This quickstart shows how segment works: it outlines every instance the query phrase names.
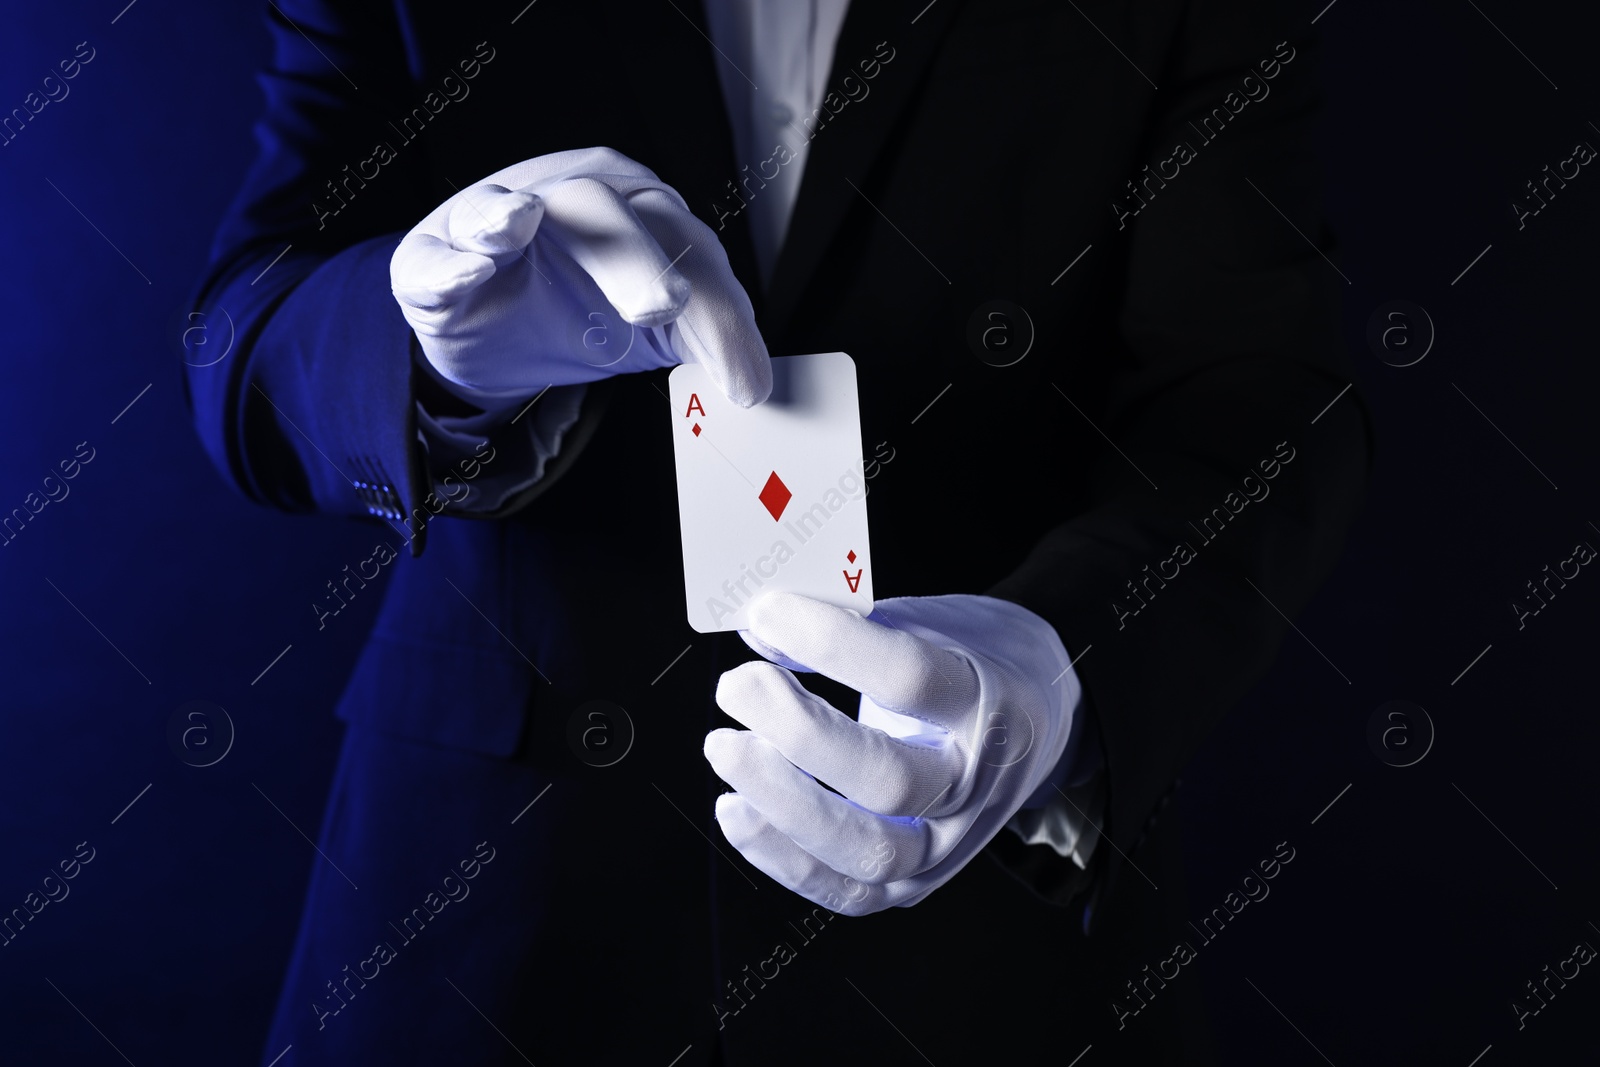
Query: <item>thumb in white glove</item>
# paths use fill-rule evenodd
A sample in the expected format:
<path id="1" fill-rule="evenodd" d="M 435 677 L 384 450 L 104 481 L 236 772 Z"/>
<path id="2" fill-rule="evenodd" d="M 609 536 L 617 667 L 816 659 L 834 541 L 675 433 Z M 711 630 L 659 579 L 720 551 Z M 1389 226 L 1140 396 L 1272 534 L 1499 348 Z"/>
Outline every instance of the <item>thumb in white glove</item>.
<path id="1" fill-rule="evenodd" d="M 392 289 L 430 364 L 450 382 L 485 395 L 510 396 L 686 362 L 701 363 L 730 400 L 746 408 L 767 398 L 771 388 L 770 362 L 748 299 L 714 233 L 691 213 L 681 197 L 648 169 L 608 148 L 549 153 L 501 170 L 446 200 L 403 238 L 391 261 Z"/>
<path id="2" fill-rule="evenodd" d="M 724 674 L 717 692 L 718 706 L 749 729 L 711 731 L 704 752 L 720 776 L 737 790 L 719 797 L 715 813 L 725 836 L 749 861 L 791 890 L 838 913 L 857 915 L 914 904 L 955 875 L 996 834 L 1054 770 L 1065 753 L 1082 690 L 1054 628 L 1026 608 L 993 598 L 965 595 L 884 600 L 870 618 L 795 594 L 773 593 L 753 604 L 747 641 L 764 654 L 815 670 L 863 693 L 859 722 L 806 691 L 789 669 L 770 663 L 749 662 Z"/>

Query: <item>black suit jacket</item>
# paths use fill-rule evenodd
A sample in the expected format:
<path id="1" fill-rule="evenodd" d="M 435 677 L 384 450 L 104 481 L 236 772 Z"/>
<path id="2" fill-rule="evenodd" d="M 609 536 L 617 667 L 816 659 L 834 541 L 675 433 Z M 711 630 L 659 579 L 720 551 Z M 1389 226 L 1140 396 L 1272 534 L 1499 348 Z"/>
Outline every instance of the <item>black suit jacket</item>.
<path id="1" fill-rule="evenodd" d="M 761 160 L 736 159 L 698 3 L 280 0 L 267 14 L 276 46 L 257 134 L 263 148 L 219 234 L 196 304 L 231 315 L 241 341 L 226 361 L 188 372 L 195 422 L 216 465 L 249 496 L 274 507 L 366 517 L 379 540 L 411 551 L 388 574 L 385 606 L 339 709 L 348 721 L 423 742 L 528 762 L 622 820 L 653 804 L 663 823 L 636 844 L 640 865 L 675 865 L 704 851 L 679 818 L 685 813 L 718 844 L 699 747 L 716 674 L 749 655 L 737 641 L 695 636 L 683 620 L 666 406 L 657 373 L 592 386 L 582 425 L 531 498 L 491 522 L 437 516 L 413 414 L 418 399 L 442 405 L 415 368 L 414 340 L 389 291 L 388 261 L 400 237 L 437 203 L 496 169 L 543 152 L 604 144 L 653 168 L 719 234 L 774 355 L 844 349 L 857 360 L 867 453 L 894 454 L 869 483 L 879 597 L 973 592 L 1013 599 L 1051 621 L 1074 657 L 1103 741 L 1110 803 L 1094 865 L 1095 921 L 1114 942 L 1162 912 L 1126 868 L 1174 870 L 1176 837 L 1150 828 L 1198 742 L 1266 669 L 1288 624 L 1332 566 L 1357 509 L 1371 454 L 1365 408 L 1353 389 L 1311 422 L 1350 382 L 1336 316 L 1340 279 L 1328 263 L 1310 140 L 1317 88 L 1306 20 L 1272 3 L 948 0 L 851 4 L 788 236 L 766 293 L 758 283 L 743 211 Z M 915 910 L 860 920 L 896 942 L 907 1005 L 922 1002 L 907 972 L 926 914 L 1001 908 L 1022 939 L 1048 908 L 977 863 Z M 633 709 L 640 750 L 600 787 L 562 740 L 570 710 L 599 696 Z M 1081 905 L 1089 882 L 1049 849 L 1001 834 L 987 852 L 1042 899 Z M 1083 957 L 1072 989 L 1095 1002 L 1072 1008 L 1084 1027 L 1108 1022 L 1123 976 L 1110 956 Z M 957 940 L 992 966 L 1038 957 L 976 920 Z M 713 854 L 721 920 L 749 865 Z M 984 329 L 1009 330 L 1009 348 L 982 360 Z M 805 903 L 765 882 L 765 908 Z M 648 680 L 686 644 L 691 653 L 657 684 Z"/>

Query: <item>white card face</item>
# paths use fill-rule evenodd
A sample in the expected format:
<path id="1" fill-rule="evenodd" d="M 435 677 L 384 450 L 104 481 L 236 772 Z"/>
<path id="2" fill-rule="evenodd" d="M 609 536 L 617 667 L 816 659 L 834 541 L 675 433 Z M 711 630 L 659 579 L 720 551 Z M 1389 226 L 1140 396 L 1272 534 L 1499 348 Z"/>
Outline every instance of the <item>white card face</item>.
<path id="1" fill-rule="evenodd" d="M 835 353 L 773 358 L 774 389 L 767 402 L 743 410 L 725 398 L 700 365 L 684 364 L 669 374 L 688 621 L 697 632 L 708 633 L 748 628 L 747 608 L 760 594 L 771 591 L 796 592 L 867 615 L 874 607 L 856 374 L 850 355 Z"/>

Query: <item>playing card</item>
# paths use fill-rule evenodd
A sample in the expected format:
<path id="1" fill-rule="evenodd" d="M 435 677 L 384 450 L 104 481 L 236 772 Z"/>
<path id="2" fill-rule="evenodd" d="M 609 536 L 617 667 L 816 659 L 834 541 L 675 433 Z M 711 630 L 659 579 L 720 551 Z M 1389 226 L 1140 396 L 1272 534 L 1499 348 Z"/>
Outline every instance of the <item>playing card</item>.
<path id="1" fill-rule="evenodd" d="M 852 358 L 843 352 L 772 358 L 774 385 L 769 400 L 745 410 L 726 400 L 700 365 L 684 364 L 671 371 L 669 381 L 688 620 L 696 631 L 705 633 L 747 629 L 746 610 L 765 591 L 793 591 L 867 615 L 874 608 L 856 375 Z"/>

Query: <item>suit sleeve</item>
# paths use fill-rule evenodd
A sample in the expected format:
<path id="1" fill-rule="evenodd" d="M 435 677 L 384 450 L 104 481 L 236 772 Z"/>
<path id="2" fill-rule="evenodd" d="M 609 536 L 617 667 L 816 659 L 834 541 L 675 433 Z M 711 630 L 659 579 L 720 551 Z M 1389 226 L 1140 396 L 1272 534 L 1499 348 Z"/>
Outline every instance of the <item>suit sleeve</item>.
<path id="1" fill-rule="evenodd" d="M 452 503 L 434 490 L 441 473 L 429 467 L 426 426 L 419 426 L 419 409 L 442 402 L 418 365 L 420 350 L 390 291 L 389 261 L 400 240 L 441 198 L 430 182 L 426 130 L 396 127 L 424 103 L 425 92 L 408 66 L 409 52 L 392 4 L 318 0 L 278 0 L 265 11 L 273 58 L 259 78 L 267 106 L 254 128 L 258 154 L 216 236 L 209 263 L 191 304 L 215 346 L 218 330 L 231 330 L 232 346 L 225 357 L 204 367 L 191 357 L 185 369 L 191 411 L 208 454 L 227 479 L 254 501 L 282 509 L 370 517 L 404 529 L 415 556 L 422 551 L 428 521 Z M 532 450 L 528 419 L 494 445 L 463 462 L 455 484 L 488 471 L 504 482 L 506 469 Z M 524 506 L 570 462 L 572 447 L 549 464 L 542 482 L 519 493 L 514 506 Z M 569 438 L 578 441 L 593 429 L 589 410 Z"/>
<path id="2" fill-rule="evenodd" d="M 1039 541 L 1021 567 L 988 592 L 1028 607 L 1054 624 L 1073 657 L 1103 744 L 1107 794 L 1103 835 L 1114 847 L 1095 849 L 1094 899 L 1112 888 L 1201 740 L 1266 671 L 1290 625 L 1331 569 L 1360 506 L 1371 458 L 1370 418 L 1352 381 L 1340 338 L 1339 301 L 1346 283 L 1330 263 L 1310 142 L 1317 99 L 1312 41 L 1294 38 L 1277 46 L 1250 26 L 1251 4 L 1232 9 L 1199 3 L 1163 74 L 1146 158 L 1153 166 L 1187 144 L 1193 156 L 1136 211 L 1123 218 L 1127 273 L 1118 326 L 1117 376 L 1109 404 L 1091 415 L 1112 442 L 1093 459 L 1092 495 L 1087 507 Z M 1066 904 L 1091 888 L 1091 880 L 1054 852 L 1002 834 L 989 846 L 995 859 L 1046 899 Z"/>

